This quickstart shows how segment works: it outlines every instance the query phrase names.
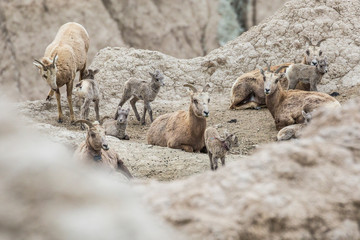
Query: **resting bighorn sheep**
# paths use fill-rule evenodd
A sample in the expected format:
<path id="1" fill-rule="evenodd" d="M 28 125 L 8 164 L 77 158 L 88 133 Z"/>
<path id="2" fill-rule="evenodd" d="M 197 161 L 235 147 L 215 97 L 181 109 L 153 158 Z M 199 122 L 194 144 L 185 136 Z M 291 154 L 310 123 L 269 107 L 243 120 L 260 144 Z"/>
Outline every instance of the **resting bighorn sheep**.
<path id="1" fill-rule="evenodd" d="M 321 80 L 324 74 L 327 73 L 328 69 L 327 62 L 327 58 L 325 57 L 324 59 L 318 60 L 317 64 L 314 67 L 313 65 L 297 64 L 290 65 L 287 69 L 285 75 L 288 80 L 289 85 L 289 89 L 295 89 L 296 85 L 300 82 L 307 84 L 310 84 L 310 91 L 318 91 L 317 89 L 317 85 Z"/>
<path id="2" fill-rule="evenodd" d="M 210 164 L 211 170 L 217 170 L 218 166 L 218 160 L 220 157 L 221 161 L 223 167 L 225 164 L 225 156 L 228 151 L 233 147 L 238 146 L 238 139 L 236 135 L 226 133 L 224 139 L 221 138 L 218 132 L 215 128 L 211 127 L 210 127 L 205 130 L 205 143 L 208 153 L 210 161 Z"/>
<path id="3" fill-rule="evenodd" d="M 94 101 L 94 108 L 96 116 L 96 120 L 100 122 L 99 110 L 99 106 L 100 96 L 98 84 L 97 84 L 94 79 L 94 75 L 98 72 L 96 71 L 89 70 L 88 73 L 87 77 L 89 77 L 89 79 L 84 79 L 82 80 L 75 86 L 74 93 L 79 99 L 79 100 L 83 102 L 81 107 L 80 114 L 80 118 L 83 119 L 88 119 L 90 103 Z M 84 129 L 83 125 L 81 125 L 83 130 Z"/>
<path id="4" fill-rule="evenodd" d="M 193 91 L 190 95 L 191 101 L 188 111 L 180 110 L 176 112 L 165 114 L 158 117 L 151 125 L 147 133 L 147 140 L 148 144 L 184 150 L 188 152 L 196 152 L 201 150 L 205 145 L 204 136 L 204 132 L 206 128 L 206 119 L 209 115 L 209 107 L 208 107 L 210 100 L 208 90 L 210 86 L 208 84 L 199 92 L 193 85 L 185 84 L 184 87 L 188 87 Z"/>
<path id="5" fill-rule="evenodd" d="M 312 112 L 314 109 L 325 106 L 331 108 L 340 107 L 340 103 L 334 98 L 325 93 L 317 92 L 312 92 L 297 90 L 292 90 L 284 91 L 278 81 L 283 77 L 284 73 L 279 73 L 280 67 L 276 72 L 272 72 L 260 70 L 263 76 L 264 84 L 264 92 L 266 96 L 266 104 L 275 121 L 276 129 L 279 130 L 286 126 L 298 123 L 304 123 L 304 118 L 302 115 L 302 110 L 306 110 L 306 112 Z"/>
<path id="6" fill-rule="evenodd" d="M 72 103 L 72 98 L 73 82 L 77 71 L 80 71 L 80 80 L 83 76 L 86 68 L 86 61 L 89 44 L 89 35 L 83 26 L 74 22 L 70 22 L 61 26 L 52 43 L 46 48 L 44 56 L 41 60 L 34 60 L 33 64 L 38 68 L 43 79 L 47 82 L 51 89 L 46 100 L 50 100 L 55 91 L 57 101 L 58 111 L 58 121 L 59 123 L 63 122 L 63 116 L 60 99 L 60 87 L 66 84 L 67 96 L 70 112 L 70 117 L 72 124 L 75 120 Z"/>
<path id="7" fill-rule="evenodd" d="M 155 73 L 148 72 L 152 78 L 150 82 L 136 79 L 131 79 L 125 82 L 125 86 L 124 88 L 122 97 L 119 106 L 122 107 L 125 102 L 132 97 L 134 97 L 130 101 L 133 110 L 138 121 L 140 121 L 140 117 L 137 110 L 135 105 L 138 100 L 144 100 L 144 109 L 143 116 L 141 120 L 141 124 L 145 126 L 145 116 L 147 110 L 150 117 L 151 122 L 153 122 L 153 118 L 152 111 L 150 104 L 156 97 L 159 91 L 161 86 L 165 86 L 163 81 L 164 77 L 162 73 L 158 70 L 156 70 Z M 117 118 L 115 115 L 115 119 Z"/>
<path id="8" fill-rule="evenodd" d="M 116 113 L 117 117 L 116 119 L 110 119 L 107 117 L 104 118 L 102 122 L 103 122 L 102 126 L 105 128 L 105 133 L 106 135 L 110 135 L 116 137 L 120 139 L 129 140 L 129 136 L 126 134 L 127 120 L 127 118 L 130 110 L 128 107 L 126 110 L 121 108 L 122 107 L 118 107 L 117 114 Z"/>
<path id="9" fill-rule="evenodd" d="M 107 166 L 113 169 L 121 171 L 126 176 L 129 178 L 132 178 L 132 176 L 128 169 L 115 151 L 109 148 L 106 139 L 105 134 L 105 130 L 98 122 L 92 123 L 86 120 L 79 120 L 74 123 L 83 123 L 87 125 L 88 129 L 87 133 L 86 140 L 80 144 L 75 152 L 75 156 L 82 161 L 94 163 Z"/>
<path id="10" fill-rule="evenodd" d="M 303 123 L 295 124 L 287 126 L 283 128 L 278 132 L 277 137 L 277 141 L 281 141 L 288 140 L 292 138 L 297 138 L 300 136 L 301 132 L 302 129 L 311 121 L 312 115 L 311 113 L 307 113 L 304 111 L 302 111 L 302 114 L 305 120 L 305 122 Z"/>

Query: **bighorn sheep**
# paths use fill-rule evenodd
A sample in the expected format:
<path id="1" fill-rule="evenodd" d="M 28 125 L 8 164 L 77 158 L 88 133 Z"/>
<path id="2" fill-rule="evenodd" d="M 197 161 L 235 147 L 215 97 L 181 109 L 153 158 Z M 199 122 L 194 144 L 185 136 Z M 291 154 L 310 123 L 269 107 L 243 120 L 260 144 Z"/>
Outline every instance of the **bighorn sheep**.
<path id="1" fill-rule="evenodd" d="M 291 65 L 287 68 L 286 73 L 285 75 L 288 80 L 289 85 L 289 89 L 295 89 L 296 85 L 300 82 L 307 84 L 310 84 L 310 91 L 318 91 L 317 89 L 317 85 L 321 80 L 324 74 L 327 73 L 328 69 L 327 63 L 327 59 L 326 57 L 323 59 L 319 60 L 315 66 L 311 65 L 299 64 L 295 64 Z"/>
<path id="2" fill-rule="evenodd" d="M 87 125 L 88 129 L 87 133 L 86 140 L 80 144 L 75 152 L 75 157 L 85 162 L 90 162 L 108 166 L 113 169 L 120 170 L 123 174 L 129 178 L 133 178 L 131 174 L 120 158 L 116 152 L 109 148 L 105 135 L 105 130 L 100 124 L 96 122 L 92 123 L 86 120 L 79 120 L 74 123 L 83 123 Z"/>
<path id="3" fill-rule="evenodd" d="M 218 132 L 215 128 L 211 127 L 210 127 L 205 130 L 205 143 L 208 153 L 210 161 L 210 164 L 211 170 L 217 170 L 218 166 L 218 160 L 220 157 L 221 161 L 223 167 L 225 164 L 225 157 L 226 153 L 230 150 L 231 147 L 238 146 L 238 139 L 236 135 L 226 133 L 224 139 L 221 138 Z"/>
<path id="4" fill-rule="evenodd" d="M 96 120 L 100 122 L 99 107 L 100 96 L 98 84 L 97 84 L 94 79 L 94 75 L 98 72 L 96 71 L 89 70 L 87 76 L 91 78 L 87 79 L 83 79 L 75 86 L 74 93 L 78 98 L 80 103 L 81 101 L 82 103 L 80 113 L 80 118 L 83 119 L 87 119 L 88 121 L 90 103 L 94 101 L 94 108 L 96 116 Z M 81 125 L 81 128 L 84 129 L 84 125 Z"/>
<path id="5" fill-rule="evenodd" d="M 116 137 L 120 139 L 129 140 L 129 136 L 126 134 L 127 120 L 127 118 L 130 110 L 128 107 L 126 110 L 121 108 L 122 107 L 118 107 L 117 114 L 117 119 L 105 119 L 109 117 L 104 118 L 102 122 L 102 125 L 105 129 L 105 133 L 106 135 L 110 135 Z"/>
<path id="6" fill-rule="evenodd" d="M 89 44 L 89 35 L 83 26 L 74 22 L 70 22 L 61 26 L 52 43 L 46 48 L 44 56 L 41 60 L 34 60 L 33 64 L 38 68 L 43 79 L 47 82 L 51 89 L 46 100 L 50 100 L 55 91 L 57 100 L 58 112 L 58 121 L 59 123 L 63 122 L 63 116 L 60 99 L 60 87 L 66 84 L 67 92 L 67 96 L 70 112 L 70 117 L 72 124 L 75 120 L 72 103 L 72 93 L 74 80 L 77 71 L 80 71 L 80 79 L 83 78 L 86 67 L 86 61 Z"/>
<path id="7" fill-rule="evenodd" d="M 209 115 L 209 105 L 210 99 L 208 91 L 209 87 L 208 83 L 200 92 L 193 85 L 185 84 L 184 87 L 188 87 L 193 91 L 190 95 L 191 101 L 188 111 L 180 110 L 176 112 L 162 115 L 157 118 L 151 125 L 147 133 L 147 140 L 148 144 L 184 150 L 188 152 L 196 152 L 201 150 L 205 145 L 204 136 L 204 132 L 206 128 L 206 119 Z"/>
<path id="8" fill-rule="evenodd" d="M 84 74 L 83 79 L 95 79 L 95 75 L 99 72 L 99 69 L 94 70 L 90 69 L 87 69 Z"/>
<path id="9" fill-rule="evenodd" d="M 263 76 L 264 82 L 264 92 L 266 96 L 266 104 L 275 121 L 276 129 L 279 130 L 286 126 L 298 123 L 304 123 L 304 118 L 302 115 L 302 111 L 311 112 L 315 109 L 324 106 L 331 108 L 340 107 L 340 103 L 334 98 L 324 93 L 318 92 L 312 92 L 297 90 L 292 90 L 284 91 L 278 81 L 283 77 L 284 73 L 279 73 L 280 68 L 274 72 L 260 70 Z"/>
<path id="10" fill-rule="evenodd" d="M 144 109 L 143 116 L 141 120 L 141 124 L 145 126 L 145 116 L 147 110 L 150 117 L 151 122 L 153 122 L 153 118 L 152 111 L 150 104 L 156 97 L 159 91 L 161 86 L 165 86 L 163 81 L 164 77 L 162 73 L 158 70 L 156 70 L 155 73 L 148 72 L 152 78 L 150 82 L 140 80 L 136 79 L 131 79 L 125 82 L 125 86 L 124 88 L 122 97 L 119 106 L 122 107 L 125 102 L 132 97 L 134 97 L 130 101 L 133 110 L 138 121 L 140 121 L 140 117 L 137 110 L 135 105 L 138 100 L 144 100 Z M 117 116 L 114 117 L 117 119 Z"/>
<path id="11" fill-rule="evenodd" d="M 311 121 L 312 115 L 311 113 L 307 113 L 304 111 L 302 111 L 302 114 L 305 120 L 305 122 L 303 123 L 295 124 L 287 126 L 283 128 L 278 132 L 277 137 L 277 141 L 281 141 L 288 140 L 292 138 L 297 138 L 300 136 L 301 132 L 302 129 Z"/>

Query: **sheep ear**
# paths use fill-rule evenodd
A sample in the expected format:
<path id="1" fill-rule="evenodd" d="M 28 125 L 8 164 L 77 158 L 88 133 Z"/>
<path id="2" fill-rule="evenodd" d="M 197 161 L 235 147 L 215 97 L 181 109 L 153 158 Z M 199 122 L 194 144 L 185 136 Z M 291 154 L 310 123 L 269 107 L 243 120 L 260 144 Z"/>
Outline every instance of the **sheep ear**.
<path id="1" fill-rule="evenodd" d="M 206 84 L 203 88 L 202 92 L 207 92 L 209 90 L 210 86 L 209 84 Z"/>
<path id="2" fill-rule="evenodd" d="M 99 69 L 97 69 L 92 72 L 95 74 L 97 74 L 99 71 Z"/>
<path id="3" fill-rule="evenodd" d="M 305 53 L 307 53 L 305 54 L 309 56 L 310 55 L 310 51 L 307 49 Z"/>
<path id="4" fill-rule="evenodd" d="M 262 75 L 265 76 L 264 73 L 264 71 L 261 67 L 259 70 Z"/>
<path id="5" fill-rule="evenodd" d="M 149 72 L 150 76 L 152 77 L 156 76 L 151 72 Z"/>

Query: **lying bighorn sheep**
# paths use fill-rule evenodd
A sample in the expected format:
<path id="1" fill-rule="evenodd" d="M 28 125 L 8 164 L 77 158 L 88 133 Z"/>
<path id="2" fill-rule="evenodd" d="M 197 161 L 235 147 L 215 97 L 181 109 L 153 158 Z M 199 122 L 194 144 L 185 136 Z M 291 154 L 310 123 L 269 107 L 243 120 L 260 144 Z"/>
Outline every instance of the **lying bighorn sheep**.
<path id="1" fill-rule="evenodd" d="M 145 81 L 136 79 L 131 79 L 125 82 L 125 86 L 124 88 L 122 97 L 119 106 L 122 107 L 125 102 L 132 97 L 134 97 L 130 101 L 133 110 L 138 121 L 140 121 L 140 117 L 137 110 L 135 105 L 138 100 L 144 100 L 144 109 L 143 116 L 141 120 L 141 124 L 145 126 L 145 116 L 147 110 L 150 117 L 151 122 L 153 122 L 152 110 L 150 106 L 150 102 L 152 102 L 156 97 L 159 91 L 161 86 L 165 86 L 163 81 L 164 77 L 162 73 L 158 69 L 154 73 L 149 72 L 152 78 L 150 82 Z M 117 118 L 115 115 L 115 119 Z"/>
<path id="2" fill-rule="evenodd" d="M 278 132 L 277 137 L 277 141 L 281 141 L 288 140 L 292 138 L 297 138 L 300 136 L 301 132 L 302 129 L 311 121 L 312 115 L 311 113 L 307 113 L 304 111 L 302 111 L 302 114 L 305 120 L 305 122 L 303 123 L 295 124 L 287 126 L 283 128 Z"/>
<path id="3" fill-rule="evenodd" d="M 282 87 L 280 86 L 279 81 L 283 76 L 284 74 L 278 72 L 282 69 L 279 68 L 276 72 L 272 72 L 260 70 L 263 76 L 264 82 L 264 92 L 266 95 L 266 102 L 267 106 L 275 121 L 277 131 L 283 128 L 283 127 L 297 123 L 304 123 L 304 118 L 301 111 L 306 109 L 306 112 L 311 112 L 315 109 L 324 106 L 331 108 L 332 107 L 340 107 L 340 103 L 334 98 L 325 93 L 317 92 L 312 92 L 297 90 L 292 90 L 284 91 Z"/>
<path id="4" fill-rule="evenodd" d="M 158 117 L 151 125 L 147 133 L 147 140 L 148 144 L 185 150 L 188 152 L 196 152 L 201 150 L 205 145 L 204 136 L 204 132 L 206 128 L 206 119 L 209 115 L 209 110 L 208 106 L 210 101 L 209 93 L 207 92 L 210 86 L 207 84 L 200 93 L 193 85 L 187 84 L 183 85 L 192 89 L 190 106 L 188 111 L 180 110 L 176 112 L 165 114 Z"/>
<path id="5" fill-rule="evenodd" d="M 217 170 L 218 166 L 218 160 L 220 157 L 221 161 L 223 167 L 225 164 L 225 157 L 226 153 L 230 150 L 231 147 L 235 147 L 238 146 L 238 137 L 232 134 L 225 134 L 225 139 L 222 139 L 216 129 L 212 127 L 210 127 L 205 130 L 205 143 L 208 153 L 210 161 L 210 164 L 211 170 Z"/>
<path id="6" fill-rule="evenodd" d="M 83 76 L 86 68 L 86 61 L 89 44 L 89 35 L 83 26 L 74 22 L 70 22 L 61 26 L 53 42 L 46 48 L 44 56 L 41 60 L 34 60 L 33 64 L 38 68 L 43 79 L 47 82 L 51 89 L 46 100 L 50 100 L 55 91 L 57 100 L 58 112 L 58 122 L 63 122 L 63 116 L 60 99 L 60 87 L 66 84 L 67 92 L 67 96 L 70 112 L 70 117 L 72 124 L 75 120 L 72 103 L 72 93 L 74 80 L 77 71 L 80 71 L 80 80 Z"/>
<path id="7" fill-rule="evenodd" d="M 74 93 L 78 98 L 80 102 L 83 102 L 81 106 L 80 114 L 80 118 L 82 119 L 86 119 L 88 120 L 90 104 L 92 102 L 94 102 L 94 108 L 96 116 L 96 120 L 100 122 L 99 110 L 99 106 L 100 96 L 98 84 L 96 83 L 94 79 L 94 75 L 96 74 L 96 71 L 92 72 L 93 71 L 89 69 L 87 77 L 91 77 L 92 78 L 82 80 L 75 86 Z M 83 125 L 81 125 L 83 130 L 84 129 Z"/>
<path id="8" fill-rule="evenodd" d="M 128 115 L 130 110 L 129 108 L 125 110 L 120 107 L 118 107 L 117 114 L 117 119 L 110 119 L 107 117 L 103 118 L 102 125 L 105 129 L 105 133 L 106 135 L 110 135 L 116 137 L 120 139 L 129 140 L 129 136 L 126 134 L 127 120 Z"/>
<path id="9" fill-rule="evenodd" d="M 324 74 L 327 73 L 328 69 L 327 64 L 327 59 L 326 57 L 323 59 L 319 60 L 315 66 L 311 65 L 299 64 L 295 64 L 291 65 L 287 68 L 286 73 L 285 75 L 288 80 L 289 84 L 289 89 L 295 89 L 296 85 L 300 82 L 307 84 L 310 84 L 310 91 L 318 91 L 317 89 L 317 85 L 321 80 Z"/>
<path id="10" fill-rule="evenodd" d="M 75 152 L 75 156 L 79 159 L 85 162 L 90 162 L 108 166 L 113 169 L 121 171 L 123 174 L 129 178 L 132 178 L 132 176 L 128 169 L 115 151 L 109 148 L 106 139 L 105 134 L 105 130 L 98 122 L 92 123 L 86 120 L 79 120 L 74 123 L 83 123 L 87 125 L 88 129 L 87 133 L 86 140 L 80 144 Z"/>

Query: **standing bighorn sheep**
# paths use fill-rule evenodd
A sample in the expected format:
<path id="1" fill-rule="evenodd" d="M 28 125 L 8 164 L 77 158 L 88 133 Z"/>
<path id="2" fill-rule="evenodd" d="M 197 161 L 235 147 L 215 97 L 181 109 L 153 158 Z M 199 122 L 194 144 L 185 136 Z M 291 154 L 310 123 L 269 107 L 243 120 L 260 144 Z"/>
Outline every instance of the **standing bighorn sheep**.
<path id="1" fill-rule="evenodd" d="M 110 119 L 107 117 L 104 118 L 102 122 L 103 122 L 102 125 L 105 129 L 105 133 L 106 135 L 110 135 L 116 137 L 120 139 L 129 140 L 129 136 L 126 134 L 127 120 L 127 119 L 130 109 L 123 109 L 119 106 L 116 114 L 117 118 L 115 119 Z"/>
<path id="2" fill-rule="evenodd" d="M 310 91 L 318 91 L 317 89 L 317 85 L 321 80 L 323 76 L 328 70 L 326 56 L 324 59 L 318 60 L 316 65 L 314 65 L 296 64 L 291 65 L 287 68 L 286 73 L 285 75 L 288 80 L 289 85 L 289 89 L 295 89 L 296 85 L 300 82 L 307 84 L 310 84 Z"/>
<path id="3" fill-rule="evenodd" d="M 105 134 L 105 130 L 98 122 L 92 123 L 86 120 L 79 120 L 74 123 L 83 123 L 87 125 L 88 129 L 87 133 L 86 140 L 80 144 L 75 152 L 75 155 L 80 161 L 94 163 L 107 166 L 115 170 L 119 170 L 126 176 L 129 178 L 132 178 L 132 176 L 128 169 L 115 151 L 109 148 L 106 139 Z"/>
<path id="4" fill-rule="evenodd" d="M 152 78 L 150 82 L 136 79 L 131 79 L 125 82 L 125 86 L 124 88 L 122 97 L 119 106 L 122 107 L 125 102 L 132 97 L 134 97 L 130 101 L 133 110 L 138 121 L 140 121 L 140 117 L 137 110 L 135 105 L 138 100 L 144 100 L 144 109 L 143 116 L 141 119 L 141 124 L 145 126 L 145 116 L 147 110 L 150 117 L 151 122 L 153 122 L 153 118 L 152 111 L 150 104 L 156 97 L 159 91 L 161 86 L 165 86 L 163 81 L 164 77 L 162 73 L 158 70 L 156 70 L 155 73 L 148 72 Z M 115 119 L 117 118 L 115 115 Z"/>
<path id="5" fill-rule="evenodd" d="M 88 121 L 90 103 L 94 101 L 94 108 L 96 116 L 96 120 L 100 122 L 99 107 L 100 96 L 98 84 L 96 83 L 94 79 L 94 75 L 99 71 L 97 70 L 93 71 L 89 69 L 86 75 L 87 79 L 83 79 L 75 86 L 74 93 L 78 98 L 80 103 L 81 101 L 82 103 L 80 113 L 80 118 L 83 119 L 87 119 Z M 83 123 L 80 128 L 84 129 Z"/>
<path id="6" fill-rule="evenodd" d="M 281 141 L 288 140 L 292 138 L 297 138 L 301 135 L 301 131 L 304 127 L 308 125 L 312 118 L 312 114 L 311 113 L 307 113 L 304 111 L 302 111 L 302 114 L 305 120 L 304 123 L 295 124 L 287 126 L 283 128 L 278 132 L 277 137 L 277 141 Z"/>
<path id="7" fill-rule="evenodd" d="M 266 96 L 266 104 L 275 121 L 276 129 L 279 130 L 286 126 L 298 123 L 304 123 L 304 118 L 302 115 L 302 111 L 311 112 L 317 108 L 325 106 L 331 108 L 340 107 L 340 103 L 334 98 L 325 93 L 317 92 L 312 92 L 297 90 L 292 90 L 284 91 L 278 81 L 283 77 L 284 73 L 279 73 L 280 69 L 274 72 L 260 70 L 263 76 L 264 82 L 264 92 Z"/>
<path id="8" fill-rule="evenodd" d="M 210 127 L 205 130 L 205 143 L 208 153 L 210 161 L 210 164 L 211 170 L 217 170 L 218 166 L 218 160 L 220 157 L 221 161 L 223 167 L 225 164 L 225 156 L 228 151 L 233 147 L 239 146 L 238 145 L 238 139 L 236 135 L 226 133 L 224 139 L 221 138 L 218 132 L 215 128 L 211 127 Z"/>
<path id="9" fill-rule="evenodd" d="M 180 110 L 176 112 L 162 115 L 157 118 L 151 125 L 147 133 L 147 140 L 148 144 L 184 150 L 188 152 L 196 152 L 201 150 L 205 145 L 204 136 L 204 132 L 206 128 L 206 119 L 209 115 L 209 106 L 210 99 L 208 91 L 209 87 L 208 83 L 200 92 L 193 85 L 187 84 L 183 86 L 189 87 L 192 91 L 190 96 L 191 100 L 188 111 Z"/>
<path id="10" fill-rule="evenodd" d="M 66 84 L 67 92 L 67 96 L 70 112 L 70 117 L 72 124 L 75 120 L 72 103 L 72 93 L 74 80 L 77 71 L 80 71 L 80 80 L 84 76 L 86 65 L 87 54 L 89 46 L 89 35 L 83 26 L 74 22 L 70 22 L 61 26 L 52 43 L 46 48 L 44 56 L 41 60 L 34 60 L 33 64 L 38 68 L 43 79 L 47 82 L 51 89 L 46 100 L 50 100 L 55 91 L 57 101 L 58 111 L 58 122 L 63 122 L 63 116 L 60 99 L 61 97 L 59 88 Z"/>

